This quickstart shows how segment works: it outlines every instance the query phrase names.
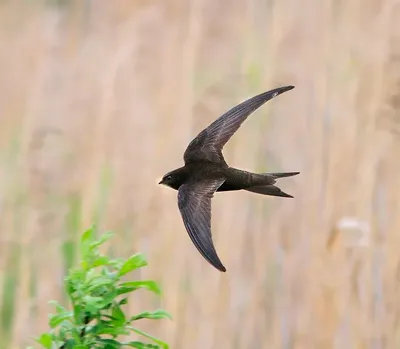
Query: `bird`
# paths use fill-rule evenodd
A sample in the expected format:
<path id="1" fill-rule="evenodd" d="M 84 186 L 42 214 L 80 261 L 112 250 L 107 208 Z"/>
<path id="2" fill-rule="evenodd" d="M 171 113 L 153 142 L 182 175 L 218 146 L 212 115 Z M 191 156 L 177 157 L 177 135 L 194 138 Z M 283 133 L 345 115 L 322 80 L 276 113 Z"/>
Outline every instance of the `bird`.
<path id="1" fill-rule="evenodd" d="M 184 166 L 166 173 L 158 184 L 162 184 L 178 191 L 177 197 L 179 210 L 185 227 L 193 243 L 202 256 L 213 266 L 221 272 L 226 272 L 226 268 L 221 261 L 214 247 L 211 230 L 211 201 L 215 192 L 243 190 L 259 194 L 288 198 L 294 198 L 274 185 L 279 178 L 294 176 L 301 172 L 263 173 L 253 173 L 230 167 L 226 162 L 222 153 L 224 146 L 247 118 L 251 114 L 265 103 L 275 97 L 294 88 L 290 85 L 274 89 L 257 95 L 246 100 L 227 111 L 198 134 L 188 145 L 183 156 Z"/>

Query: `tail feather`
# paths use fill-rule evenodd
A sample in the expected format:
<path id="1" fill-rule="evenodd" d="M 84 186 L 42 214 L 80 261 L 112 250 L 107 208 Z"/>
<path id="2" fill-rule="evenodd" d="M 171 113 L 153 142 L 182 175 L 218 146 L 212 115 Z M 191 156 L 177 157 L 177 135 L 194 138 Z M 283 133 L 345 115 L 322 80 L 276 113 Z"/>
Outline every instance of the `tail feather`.
<path id="1" fill-rule="evenodd" d="M 297 175 L 301 172 L 285 172 L 283 173 L 265 173 L 265 175 L 268 175 L 273 177 L 276 178 L 288 177 Z"/>
<path id="2" fill-rule="evenodd" d="M 273 185 L 266 185 L 262 186 L 256 186 L 245 189 L 245 190 L 263 195 L 277 196 L 280 197 L 293 198 L 293 196 L 283 192 L 281 189 Z"/>

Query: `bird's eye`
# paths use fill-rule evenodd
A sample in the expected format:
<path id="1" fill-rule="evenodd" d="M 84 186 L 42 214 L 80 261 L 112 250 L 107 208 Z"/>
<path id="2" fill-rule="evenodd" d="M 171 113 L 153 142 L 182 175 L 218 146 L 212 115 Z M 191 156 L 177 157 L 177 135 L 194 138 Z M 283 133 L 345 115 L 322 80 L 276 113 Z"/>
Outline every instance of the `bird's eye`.
<path id="1" fill-rule="evenodd" d="M 167 175 L 165 179 L 168 180 L 172 179 L 172 177 L 173 176 L 169 175 L 168 176 Z"/>

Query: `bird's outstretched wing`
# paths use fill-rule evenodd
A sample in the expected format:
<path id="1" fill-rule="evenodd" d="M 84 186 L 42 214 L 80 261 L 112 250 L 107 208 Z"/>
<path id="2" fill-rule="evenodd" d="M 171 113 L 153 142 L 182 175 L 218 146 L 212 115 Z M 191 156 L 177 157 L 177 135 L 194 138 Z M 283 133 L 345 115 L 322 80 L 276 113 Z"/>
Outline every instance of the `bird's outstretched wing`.
<path id="1" fill-rule="evenodd" d="M 294 88 L 294 86 L 285 86 L 262 93 L 247 100 L 234 107 L 221 116 L 206 128 L 198 134 L 196 138 L 191 141 L 184 154 L 184 160 L 186 164 L 192 162 L 203 160 L 221 163 L 225 163 L 222 153 L 222 148 L 228 141 L 246 119 L 249 115 L 269 100 L 281 94 Z"/>
<path id="2" fill-rule="evenodd" d="M 211 200 L 215 191 L 222 185 L 225 179 L 215 179 L 213 180 L 190 181 L 180 186 L 178 193 L 178 204 L 185 227 L 192 241 L 198 250 L 207 261 L 219 270 L 225 272 L 226 270 L 219 258 L 213 244 L 211 232 Z"/>

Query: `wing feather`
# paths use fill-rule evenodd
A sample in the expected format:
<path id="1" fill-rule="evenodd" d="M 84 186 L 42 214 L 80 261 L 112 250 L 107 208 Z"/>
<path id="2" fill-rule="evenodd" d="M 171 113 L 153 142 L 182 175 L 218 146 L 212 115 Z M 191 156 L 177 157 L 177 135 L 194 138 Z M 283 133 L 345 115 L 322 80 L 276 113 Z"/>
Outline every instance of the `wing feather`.
<path id="1" fill-rule="evenodd" d="M 207 261 L 219 270 L 225 272 L 226 270 L 219 258 L 216 251 L 212 240 L 211 229 L 211 200 L 215 191 L 222 185 L 225 179 L 216 179 L 214 180 L 206 180 L 186 183 L 181 186 L 178 191 L 178 204 L 185 227 L 192 241 L 198 250 Z"/>
<path id="2" fill-rule="evenodd" d="M 199 133 L 197 137 L 189 144 L 184 154 L 184 159 L 185 163 L 204 160 L 226 164 L 222 152 L 223 146 L 227 143 L 232 136 L 239 128 L 249 115 L 269 100 L 281 94 L 294 88 L 294 86 L 285 86 L 262 93 L 247 100 L 234 107 L 222 115 L 205 129 Z"/>

